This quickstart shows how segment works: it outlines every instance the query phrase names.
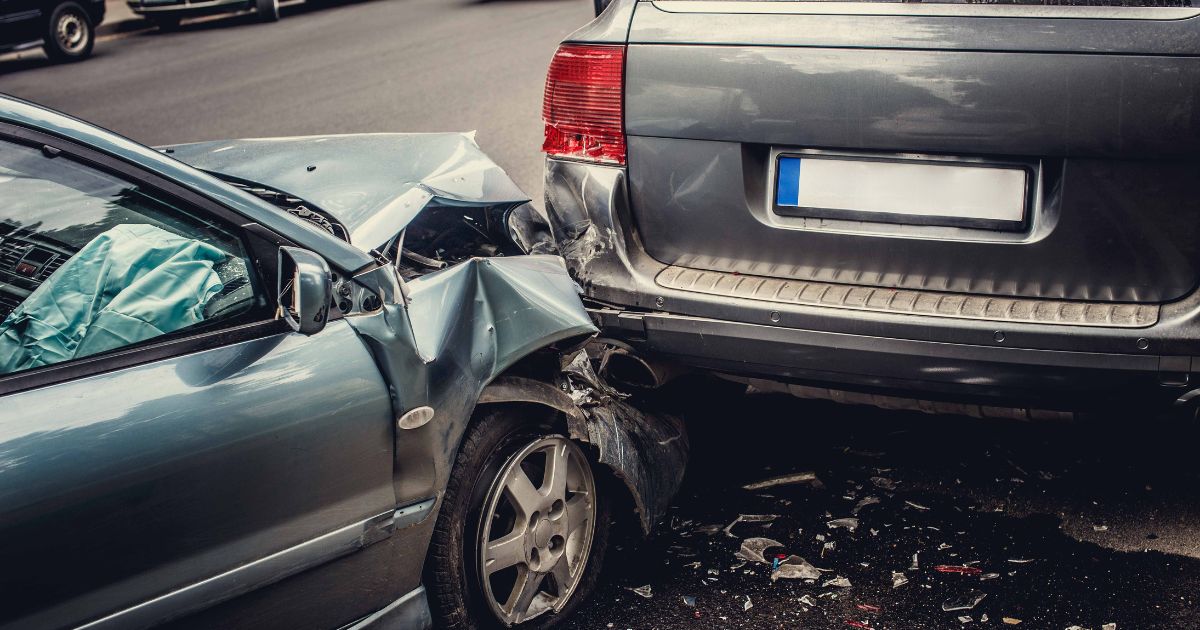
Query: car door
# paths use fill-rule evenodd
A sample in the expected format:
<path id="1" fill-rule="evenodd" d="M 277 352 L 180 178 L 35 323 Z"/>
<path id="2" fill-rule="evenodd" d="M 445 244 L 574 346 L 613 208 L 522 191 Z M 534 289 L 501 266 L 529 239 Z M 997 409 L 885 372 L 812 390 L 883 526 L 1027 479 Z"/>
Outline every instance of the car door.
<path id="1" fill-rule="evenodd" d="M 320 565 L 369 543 L 394 510 L 391 415 L 387 389 L 362 342 L 344 320 L 335 319 L 311 337 L 292 332 L 275 318 L 275 244 L 257 230 L 186 190 L 78 147 L 57 143 L 52 147 L 0 135 L 0 449 L 0 628 L 89 627 L 143 627 L 186 614 Z M 277 617 L 287 627 L 343 625 L 368 611 L 328 610 L 300 621 Z"/>
<path id="2" fill-rule="evenodd" d="M 42 3 L 37 0 L 0 0 L 0 46 L 5 46 L 23 43 L 33 40 L 41 36 L 38 26 L 43 13 Z"/>

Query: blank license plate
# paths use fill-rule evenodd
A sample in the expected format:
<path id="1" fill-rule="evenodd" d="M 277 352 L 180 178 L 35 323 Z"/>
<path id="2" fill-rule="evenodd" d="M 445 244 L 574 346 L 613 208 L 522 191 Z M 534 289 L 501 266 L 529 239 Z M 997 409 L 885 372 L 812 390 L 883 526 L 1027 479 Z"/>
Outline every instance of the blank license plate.
<path id="1" fill-rule="evenodd" d="M 785 156 L 778 158 L 775 213 L 785 215 L 924 225 L 942 225 L 999 229 L 1019 229 L 1026 219 L 1028 172 L 1025 168 L 1001 166 L 888 161 L 834 157 Z"/>

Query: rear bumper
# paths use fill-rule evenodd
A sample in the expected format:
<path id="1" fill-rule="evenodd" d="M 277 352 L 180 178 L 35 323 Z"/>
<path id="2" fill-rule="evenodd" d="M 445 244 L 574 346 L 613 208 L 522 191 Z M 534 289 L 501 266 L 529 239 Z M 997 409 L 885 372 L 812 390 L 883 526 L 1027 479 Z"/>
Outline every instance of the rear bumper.
<path id="1" fill-rule="evenodd" d="M 598 303 L 592 313 L 606 335 L 618 338 L 645 352 L 660 355 L 695 367 L 751 377 L 900 396 L 1004 406 L 1078 410 L 1121 407 L 1166 407 L 1200 384 L 1200 299 L 1195 295 L 1161 307 L 1155 324 L 1143 327 L 1082 326 L 944 317 L 776 302 L 715 295 L 664 287 L 654 280 L 667 266 L 649 257 L 643 249 L 629 211 L 624 169 L 547 159 L 546 177 L 547 213 L 555 243 L 588 296 Z"/>

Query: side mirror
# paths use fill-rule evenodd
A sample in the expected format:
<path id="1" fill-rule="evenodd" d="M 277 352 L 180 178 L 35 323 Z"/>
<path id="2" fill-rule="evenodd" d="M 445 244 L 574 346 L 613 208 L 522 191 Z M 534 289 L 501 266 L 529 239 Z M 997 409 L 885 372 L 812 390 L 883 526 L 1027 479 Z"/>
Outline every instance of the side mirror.
<path id="1" fill-rule="evenodd" d="M 325 328 L 332 298 L 332 279 L 331 272 L 325 260 L 313 252 L 295 247 L 280 247 L 278 258 L 278 302 L 280 314 L 293 330 L 310 336 Z"/>

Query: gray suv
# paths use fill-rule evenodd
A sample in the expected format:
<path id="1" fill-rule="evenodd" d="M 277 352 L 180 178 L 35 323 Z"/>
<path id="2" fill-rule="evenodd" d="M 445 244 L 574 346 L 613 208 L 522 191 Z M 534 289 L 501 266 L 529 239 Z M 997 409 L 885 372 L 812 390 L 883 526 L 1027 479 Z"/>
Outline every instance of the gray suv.
<path id="1" fill-rule="evenodd" d="M 685 366 L 800 395 L 915 409 L 1022 418 L 1128 406 L 1192 406 L 1200 356 L 1200 10 L 1187 3 L 1077 2 L 1070 5 L 692 0 L 617 0 L 560 46 L 550 65 L 545 96 L 546 208 L 553 242 L 586 292 L 592 315 L 616 350 L 608 369 L 653 386 Z"/>

